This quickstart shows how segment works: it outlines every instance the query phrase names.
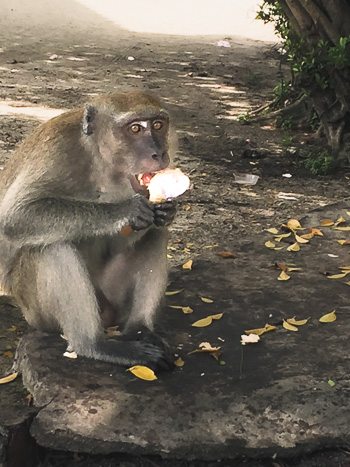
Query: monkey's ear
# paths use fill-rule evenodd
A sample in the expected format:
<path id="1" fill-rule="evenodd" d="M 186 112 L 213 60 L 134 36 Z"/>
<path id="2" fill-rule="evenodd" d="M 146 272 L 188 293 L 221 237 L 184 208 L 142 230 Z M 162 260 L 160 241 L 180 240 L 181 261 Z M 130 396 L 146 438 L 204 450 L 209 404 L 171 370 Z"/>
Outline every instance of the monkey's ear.
<path id="1" fill-rule="evenodd" d="M 93 105 L 87 104 L 85 108 L 85 109 L 82 126 L 83 133 L 87 135 L 91 135 L 93 132 L 95 125 L 94 125 L 97 113 L 97 109 Z"/>

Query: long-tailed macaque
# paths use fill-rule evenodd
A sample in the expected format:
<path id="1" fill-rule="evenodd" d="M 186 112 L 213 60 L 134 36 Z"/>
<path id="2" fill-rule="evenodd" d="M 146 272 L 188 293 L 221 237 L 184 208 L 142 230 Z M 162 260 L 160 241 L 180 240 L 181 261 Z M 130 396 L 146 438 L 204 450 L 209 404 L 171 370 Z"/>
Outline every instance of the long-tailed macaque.
<path id="1" fill-rule="evenodd" d="M 148 365 L 156 369 L 166 369 L 172 367 L 173 357 L 162 340 L 152 331 L 155 317 L 165 291 L 167 279 L 166 251 L 167 243 L 167 225 L 174 219 L 175 207 L 171 201 L 153 205 L 149 202 L 145 188 L 138 183 L 137 175 L 156 172 L 169 166 L 169 116 L 158 100 L 142 92 L 107 94 L 97 98 L 85 107 L 62 114 L 38 127 L 13 154 L 1 175 L 0 186 L 0 252 L 1 284 L 17 302 L 29 324 L 37 329 L 63 333 L 72 349 L 79 355 L 127 366 L 138 364 Z M 103 325 L 120 324 L 123 330 L 121 338 L 105 339 Z M 124 226 L 131 226 L 133 230 L 129 235 L 120 235 Z"/>

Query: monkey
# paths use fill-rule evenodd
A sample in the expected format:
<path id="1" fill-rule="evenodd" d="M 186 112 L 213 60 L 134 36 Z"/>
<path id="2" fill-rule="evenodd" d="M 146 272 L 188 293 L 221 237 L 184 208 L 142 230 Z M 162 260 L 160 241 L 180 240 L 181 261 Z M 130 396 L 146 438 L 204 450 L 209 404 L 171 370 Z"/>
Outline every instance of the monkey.
<path id="1" fill-rule="evenodd" d="M 0 185 L 0 283 L 15 300 L 30 326 L 43 331 L 63 333 L 68 342 L 68 346 L 81 356 L 125 366 L 140 364 L 159 370 L 173 368 L 173 357 L 166 342 L 154 332 L 154 324 L 167 286 L 167 227 L 174 218 L 176 207 L 173 201 L 154 204 L 149 202 L 146 187 L 141 186 L 137 178 L 139 174 L 154 174 L 170 165 L 170 126 L 169 115 L 157 98 L 140 91 L 121 93 L 112 93 L 96 97 L 84 107 L 68 111 L 40 125 L 14 152 L 1 174 Z M 103 328 L 115 324 L 121 325 L 122 333 L 120 337 L 107 339 Z M 131 226 L 132 232 L 124 237 L 121 233 L 126 226 Z"/>

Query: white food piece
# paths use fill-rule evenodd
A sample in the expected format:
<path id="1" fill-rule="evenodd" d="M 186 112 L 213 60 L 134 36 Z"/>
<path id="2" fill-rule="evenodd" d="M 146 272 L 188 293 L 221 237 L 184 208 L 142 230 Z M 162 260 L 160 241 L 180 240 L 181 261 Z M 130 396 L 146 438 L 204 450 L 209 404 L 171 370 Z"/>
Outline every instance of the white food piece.
<path id="1" fill-rule="evenodd" d="M 148 188 L 150 194 L 150 198 L 149 198 L 151 202 L 161 202 L 170 199 L 178 197 L 190 188 L 190 180 L 188 176 L 184 174 L 181 170 L 177 168 L 178 169 L 165 169 L 161 171 L 156 173 L 151 180 L 147 188 Z"/>
<path id="2" fill-rule="evenodd" d="M 241 344 L 244 345 L 255 343 L 256 343 L 260 341 L 260 336 L 254 334 L 250 334 L 248 335 L 241 335 Z"/>

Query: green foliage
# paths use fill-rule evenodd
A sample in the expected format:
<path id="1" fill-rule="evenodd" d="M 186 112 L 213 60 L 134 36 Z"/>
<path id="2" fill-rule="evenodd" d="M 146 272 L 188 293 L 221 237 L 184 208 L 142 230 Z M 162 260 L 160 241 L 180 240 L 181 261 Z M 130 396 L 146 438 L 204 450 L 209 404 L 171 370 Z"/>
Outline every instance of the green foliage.
<path id="1" fill-rule="evenodd" d="M 279 105 L 283 105 L 290 95 L 291 91 L 291 85 L 289 81 L 281 80 L 275 87 L 273 90 L 274 98 L 273 100 L 275 104 Z"/>
<path id="2" fill-rule="evenodd" d="M 335 168 L 334 158 L 330 155 L 327 150 L 317 147 L 313 147 L 306 150 L 302 151 L 301 155 L 306 158 L 302 163 L 312 174 L 317 175 L 325 175 L 331 173 Z"/>
<path id="3" fill-rule="evenodd" d="M 237 117 L 238 121 L 242 124 L 248 125 L 249 124 L 250 124 L 251 117 L 250 116 L 248 113 L 243 113 L 245 114 L 239 114 Z"/>
<path id="4" fill-rule="evenodd" d="M 274 23 L 276 33 L 281 37 L 283 44 L 283 48 L 291 65 L 291 69 L 297 76 L 300 82 L 300 86 L 305 88 L 305 93 L 314 90 L 324 90 L 330 87 L 334 87 L 333 77 L 334 69 L 340 70 L 350 66 L 350 37 L 341 37 L 336 45 L 329 42 L 321 40 L 313 47 L 302 38 L 297 35 L 279 4 L 277 0 L 265 0 L 258 11 L 257 18 L 263 20 L 265 23 L 270 22 Z"/>

